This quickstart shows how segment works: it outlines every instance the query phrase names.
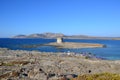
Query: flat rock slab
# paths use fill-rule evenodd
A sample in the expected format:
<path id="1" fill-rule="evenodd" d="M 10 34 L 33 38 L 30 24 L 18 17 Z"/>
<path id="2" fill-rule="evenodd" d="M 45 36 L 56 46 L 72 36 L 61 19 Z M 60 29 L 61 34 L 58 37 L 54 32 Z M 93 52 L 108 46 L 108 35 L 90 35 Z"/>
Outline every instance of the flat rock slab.
<path id="1" fill-rule="evenodd" d="M 80 43 L 66 42 L 60 43 L 52 42 L 54 43 L 44 44 L 47 46 L 54 46 L 58 48 L 99 48 L 104 47 L 106 46 L 102 44 L 88 43 Z"/>

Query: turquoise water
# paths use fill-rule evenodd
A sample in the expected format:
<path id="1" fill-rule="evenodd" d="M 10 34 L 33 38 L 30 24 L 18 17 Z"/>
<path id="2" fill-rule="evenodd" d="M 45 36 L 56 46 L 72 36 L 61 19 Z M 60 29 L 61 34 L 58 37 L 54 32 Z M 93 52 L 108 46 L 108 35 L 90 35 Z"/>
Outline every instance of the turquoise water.
<path id="1" fill-rule="evenodd" d="M 98 57 L 105 58 L 103 59 L 116 60 L 120 60 L 120 41 L 118 40 L 92 40 L 76 39 L 64 39 L 65 42 L 76 42 L 80 43 L 78 42 L 94 43 L 98 43 L 107 45 L 107 48 L 92 48 L 76 49 L 58 49 L 54 47 L 50 46 L 45 46 L 34 48 L 24 48 L 20 46 L 26 45 L 41 44 L 53 42 L 57 41 L 54 39 L 15 39 L 5 38 L 1 38 L 0 41 L 0 47 L 4 47 L 15 50 L 19 49 L 20 50 L 38 50 L 44 52 L 65 52 L 69 51 L 77 53 L 81 53 L 82 51 L 82 53 L 89 52 L 97 56 Z"/>

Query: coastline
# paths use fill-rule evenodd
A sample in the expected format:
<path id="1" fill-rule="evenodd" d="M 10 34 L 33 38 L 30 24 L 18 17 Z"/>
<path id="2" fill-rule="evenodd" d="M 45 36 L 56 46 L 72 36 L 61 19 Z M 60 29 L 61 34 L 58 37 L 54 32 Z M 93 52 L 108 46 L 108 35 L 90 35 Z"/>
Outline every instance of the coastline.
<path id="1" fill-rule="evenodd" d="M 103 44 L 89 43 L 84 43 L 70 42 L 61 42 L 63 43 L 51 42 L 53 43 L 41 44 L 27 45 L 21 46 L 24 48 L 33 48 L 45 46 L 53 46 L 57 48 L 63 48 L 74 49 L 77 48 L 75 49 L 80 48 L 106 48 L 107 46 Z"/>
<path id="2" fill-rule="evenodd" d="M 58 43 L 55 42 L 46 44 L 44 45 L 48 46 L 54 46 L 58 48 L 103 48 L 107 46 L 102 44 L 88 43 L 80 43 L 70 42 L 66 42 Z"/>
<path id="3" fill-rule="evenodd" d="M 61 78 L 61 75 L 67 75 L 72 74 L 77 75 L 90 74 L 103 73 L 107 72 L 109 73 L 113 73 L 120 74 L 120 67 L 119 69 L 120 64 L 120 60 L 111 61 L 107 60 L 99 60 L 101 59 L 87 57 L 80 54 L 69 53 L 58 53 L 42 52 L 34 51 L 16 50 L 10 50 L 6 48 L 0 48 L 0 67 L 0 79 L 8 79 L 12 78 L 12 80 L 16 80 L 15 79 L 19 80 L 23 79 L 23 78 L 27 80 L 34 79 L 46 80 L 47 77 L 48 79 L 49 80 L 56 80 L 59 78 Z M 54 76 L 49 76 L 52 75 Z M 19 72 L 19 76 L 18 74 Z"/>

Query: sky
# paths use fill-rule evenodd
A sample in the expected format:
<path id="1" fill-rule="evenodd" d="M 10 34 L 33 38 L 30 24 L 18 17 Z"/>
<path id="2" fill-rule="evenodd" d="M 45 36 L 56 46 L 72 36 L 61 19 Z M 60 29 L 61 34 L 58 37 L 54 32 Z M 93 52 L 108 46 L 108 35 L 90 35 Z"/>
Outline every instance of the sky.
<path id="1" fill-rule="evenodd" d="M 120 37 L 120 0 L 0 0 L 0 37 L 9 37 L 14 36 L 19 34 L 23 34 L 27 35 L 35 33 L 42 33 L 46 32 L 61 33 L 68 35 L 80 35 L 99 36 L 107 36 Z"/>

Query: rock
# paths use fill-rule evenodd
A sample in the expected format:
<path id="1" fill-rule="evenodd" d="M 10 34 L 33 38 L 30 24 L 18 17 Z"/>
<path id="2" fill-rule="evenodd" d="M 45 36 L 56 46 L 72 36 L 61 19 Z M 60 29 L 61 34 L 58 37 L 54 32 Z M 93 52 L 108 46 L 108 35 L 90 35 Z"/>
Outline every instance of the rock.
<path id="1" fill-rule="evenodd" d="M 27 68 L 22 68 L 21 67 L 20 72 L 24 72 L 26 69 Z"/>
<path id="2" fill-rule="evenodd" d="M 19 73 L 15 71 L 12 71 L 10 74 L 11 77 L 18 77 L 19 75 Z"/>
<path id="3" fill-rule="evenodd" d="M 11 77 L 18 77 L 19 75 L 19 73 L 15 71 L 13 71 L 0 75 L 0 79 L 3 79 Z"/>
<path id="4" fill-rule="evenodd" d="M 41 69 L 37 66 L 35 66 L 33 70 L 35 73 L 39 72 L 39 69 Z"/>
<path id="5" fill-rule="evenodd" d="M 91 73 L 91 70 L 88 70 L 88 73 Z"/>
<path id="6" fill-rule="evenodd" d="M 34 79 L 41 80 L 47 80 L 49 78 L 43 73 L 37 73 L 34 77 Z"/>
<path id="7" fill-rule="evenodd" d="M 3 62 L 0 62 L 0 66 L 4 65 L 3 64 Z"/>
<path id="8" fill-rule="evenodd" d="M 66 77 L 62 77 L 58 80 L 68 80 Z"/>
<path id="9" fill-rule="evenodd" d="M 22 78 L 28 77 L 28 74 L 23 73 L 25 74 L 20 74 L 19 77 Z"/>
<path id="10" fill-rule="evenodd" d="M 30 70 L 28 73 L 28 77 L 32 79 L 34 78 L 35 74 L 33 70 Z"/>
<path id="11" fill-rule="evenodd" d="M 28 73 L 28 77 L 31 79 L 44 80 L 48 79 L 47 78 L 47 75 L 46 75 L 43 73 L 31 71 Z"/>
<path id="12" fill-rule="evenodd" d="M 69 79 L 74 78 L 72 74 L 70 74 L 65 76 L 67 77 L 65 78 Z"/>
<path id="13" fill-rule="evenodd" d="M 0 79 L 3 80 L 3 79 L 5 80 L 9 79 L 16 80 L 65 80 L 73 78 L 78 75 L 85 74 L 91 74 L 102 73 L 107 72 L 120 74 L 120 70 L 119 65 L 120 67 L 120 62 L 119 60 L 115 61 L 102 60 L 94 59 L 85 59 L 83 55 L 73 56 L 69 56 L 65 53 L 55 53 L 39 52 L 31 51 L 15 50 L 6 50 L 5 54 L 4 55 L 0 55 L 1 57 L 0 60 Z M 14 57 L 15 54 L 19 54 L 21 56 L 17 57 Z M 31 57 L 29 58 L 28 54 L 31 53 L 33 54 L 33 56 L 29 56 Z M 30 60 L 30 59 L 34 59 L 32 60 L 36 59 L 36 62 Z M 13 57 L 3 57 L 1 56 L 12 56 Z M 65 54 L 61 56 L 57 56 L 61 54 Z M 14 65 L 7 65 L 9 64 L 16 64 Z M 31 64 L 31 62 L 32 62 L 35 64 Z M 22 65 L 20 67 L 20 64 L 24 64 Z M 5 65 L 2 65 L 3 64 Z"/>
<path id="14" fill-rule="evenodd" d="M 40 68 L 37 66 L 36 65 L 33 69 L 28 72 L 28 77 L 32 79 L 43 80 L 47 80 L 47 76 L 45 72 Z"/>

